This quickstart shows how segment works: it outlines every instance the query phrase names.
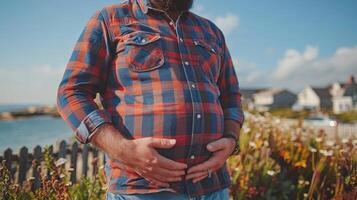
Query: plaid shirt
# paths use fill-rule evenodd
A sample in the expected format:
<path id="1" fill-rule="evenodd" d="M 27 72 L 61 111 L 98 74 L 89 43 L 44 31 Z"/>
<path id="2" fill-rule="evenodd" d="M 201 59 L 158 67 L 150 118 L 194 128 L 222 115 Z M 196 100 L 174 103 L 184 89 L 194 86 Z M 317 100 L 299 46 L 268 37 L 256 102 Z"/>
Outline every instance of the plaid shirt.
<path id="1" fill-rule="evenodd" d="M 105 123 L 111 123 L 128 139 L 147 137 L 175 138 L 177 142 L 172 149 L 158 149 L 160 154 L 175 161 L 186 163 L 190 167 L 203 162 L 209 158 L 211 154 L 206 148 L 207 143 L 221 138 L 224 133 L 224 119 L 231 119 L 243 124 L 244 116 L 241 107 L 239 84 L 223 34 L 212 22 L 188 11 L 183 12 L 175 23 L 165 13 L 150 6 L 149 0 L 130 0 L 121 3 L 105 7 L 92 16 L 80 36 L 69 61 L 58 90 L 58 108 L 61 115 L 73 129 L 78 140 L 83 143 L 87 143 L 91 134 L 96 128 Z M 171 183 L 169 188 L 159 188 L 153 185 L 137 174 L 124 169 L 118 161 L 111 159 L 107 156 L 105 169 L 109 191 L 127 194 L 156 192 L 164 190 L 174 191 L 194 196 L 208 193 L 230 186 L 230 177 L 226 165 L 212 173 L 211 177 L 195 183 L 189 180 Z M 101 93 L 103 109 L 99 109 L 93 99 L 97 93 Z"/>

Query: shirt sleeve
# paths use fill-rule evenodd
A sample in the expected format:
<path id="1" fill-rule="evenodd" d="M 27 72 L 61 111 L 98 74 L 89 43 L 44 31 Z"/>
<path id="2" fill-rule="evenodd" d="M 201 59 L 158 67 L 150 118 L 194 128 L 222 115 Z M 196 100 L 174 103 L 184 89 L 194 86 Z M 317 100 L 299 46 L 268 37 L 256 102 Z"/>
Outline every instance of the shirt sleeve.
<path id="1" fill-rule="evenodd" d="M 242 109 L 241 99 L 241 95 L 240 91 L 238 78 L 236 73 L 230 53 L 228 49 L 224 38 L 222 33 L 222 42 L 223 52 L 221 56 L 221 65 L 219 77 L 217 82 L 220 90 L 221 94 L 219 98 L 224 114 L 224 118 L 234 120 L 242 126 L 244 122 L 244 113 Z"/>
<path id="2" fill-rule="evenodd" d="M 111 123 L 111 118 L 106 110 L 99 109 L 94 100 L 97 93 L 103 94 L 105 86 L 108 69 L 111 58 L 110 37 L 104 18 L 100 11 L 97 11 L 89 20 L 76 43 L 69 61 L 67 65 L 61 82 L 58 88 L 57 95 L 57 107 L 60 114 L 73 130 L 78 141 L 82 143 L 88 143 L 91 135 L 97 127 L 105 123 Z"/>

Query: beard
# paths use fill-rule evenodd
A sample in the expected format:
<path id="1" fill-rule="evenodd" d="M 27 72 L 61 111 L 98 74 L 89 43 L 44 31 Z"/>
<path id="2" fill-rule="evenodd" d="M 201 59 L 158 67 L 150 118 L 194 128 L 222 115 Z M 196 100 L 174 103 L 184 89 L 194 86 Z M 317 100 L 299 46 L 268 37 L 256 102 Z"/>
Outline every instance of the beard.
<path id="1" fill-rule="evenodd" d="M 179 12 L 188 10 L 192 7 L 193 3 L 193 0 L 151 0 L 152 2 L 160 8 L 165 11 L 172 12 Z"/>

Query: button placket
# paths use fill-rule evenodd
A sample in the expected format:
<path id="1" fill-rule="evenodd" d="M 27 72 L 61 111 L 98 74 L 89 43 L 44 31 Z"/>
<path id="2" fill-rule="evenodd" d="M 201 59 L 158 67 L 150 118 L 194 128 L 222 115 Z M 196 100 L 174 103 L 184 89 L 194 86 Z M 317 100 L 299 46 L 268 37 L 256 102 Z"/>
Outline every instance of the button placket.
<path id="1" fill-rule="evenodd" d="M 200 102 L 201 100 L 199 92 L 197 89 L 197 85 L 195 76 L 195 72 L 192 67 L 192 63 L 188 60 L 186 47 L 184 41 L 183 36 L 180 32 L 180 27 L 178 24 L 180 17 L 179 15 L 175 28 L 178 46 L 179 51 L 182 62 L 182 69 L 185 75 L 186 80 L 188 87 L 192 104 L 192 120 L 191 139 L 188 151 L 187 158 L 187 164 L 190 165 L 194 163 L 194 160 L 198 157 L 194 153 L 195 135 L 196 132 L 202 128 L 197 126 L 201 126 L 200 120 L 201 114 L 200 105 L 196 102 Z M 188 181 L 185 183 L 188 184 L 187 187 L 191 188 L 192 182 Z M 189 195 L 195 192 L 194 191 L 188 190 Z"/>

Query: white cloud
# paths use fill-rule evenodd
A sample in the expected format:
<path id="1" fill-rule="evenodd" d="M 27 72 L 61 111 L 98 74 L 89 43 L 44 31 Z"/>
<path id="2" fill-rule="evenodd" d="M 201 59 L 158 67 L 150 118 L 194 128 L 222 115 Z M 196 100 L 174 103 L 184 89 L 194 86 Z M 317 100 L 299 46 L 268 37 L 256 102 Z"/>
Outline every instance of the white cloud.
<path id="1" fill-rule="evenodd" d="M 37 103 L 54 104 L 56 103 L 56 96 L 57 88 L 62 77 L 64 71 L 64 67 L 55 67 L 44 65 L 45 66 L 28 67 L 24 68 L 20 67 L 2 68 L 0 70 L 0 78 L 1 82 L 0 87 L 1 94 L 0 103 L 5 104 Z"/>
<path id="2" fill-rule="evenodd" d="M 274 73 L 274 78 L 280 79 L 291 74 L 293 72 L 297 70 L 302 66 L 306 65 L 309 62 L 317 58 L 318 54 L 318 47 L 309 46 L 308 45 L 303 53 L 301 53 L 296 50 L 292 49 L 288 49 L 285 53 L 284 57 L 280 60 L 279 59 L 277 68 Z"/>
<path id="3" fill-rule="evenodd" d="M 299 51 L 295 49 L 290 49 L 286 50 L 281 59 L 278 60 L 276 67 L 268 71 L 257 67 L 250 62 L 245 62 L 238 64 L 239 79 L 242 87 L 263 86 L 272 86 L 288 88 L 293 91 L 297 92 L 307 85 L 318 86 L 325 86 L 336 81 L 346 81 L 350 74 L 357 76 L 357 46 L 351 47 L 341 47 L 337 49 L 334 54 L 328 57 L 323 57 L 319 56 L 319 48 L 316 46 L 307 45 L 303 51 Z"/>
<path id="4" fill-rule="evenodd" d="M 222 16 L 216 16 L 214 19 L 215 24 L 222 30 L 225 35 L 227 35 L 234 31 L 235 29 L 239 27 L 239 21 L 240 23 L 239 17 L 231 13 L 227 13 L 226 15 Z"/>

